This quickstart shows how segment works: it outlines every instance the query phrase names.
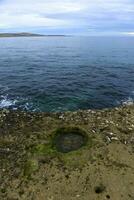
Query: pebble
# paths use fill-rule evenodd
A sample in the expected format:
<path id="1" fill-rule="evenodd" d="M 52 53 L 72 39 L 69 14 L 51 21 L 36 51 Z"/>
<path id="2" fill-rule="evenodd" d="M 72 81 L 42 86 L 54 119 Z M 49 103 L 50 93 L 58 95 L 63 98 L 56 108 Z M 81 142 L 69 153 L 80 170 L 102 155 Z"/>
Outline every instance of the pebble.
<path id="1" fill-rule="evenodd" d="M 115 134 L 111 132 L 110 131 L 109 135 L 112 136 Z"/>
<path id="2" fill-rule="evenodd" d="M 117 141 L 120 140 L 116 137 L 111 137 L 111 140 L 115 140 Z"/>
<path id="3" fill-rule="evenodd" d="M 111 140 L 107 135 L 106 137 L 107 141 L 110 142 L 111 142 Z"/>
<path id="4" fill-rule="evenodd" d="M 60 118 L 58 119 L 65 119 L 64 115 L 62 115 L 58 117 Z"/>

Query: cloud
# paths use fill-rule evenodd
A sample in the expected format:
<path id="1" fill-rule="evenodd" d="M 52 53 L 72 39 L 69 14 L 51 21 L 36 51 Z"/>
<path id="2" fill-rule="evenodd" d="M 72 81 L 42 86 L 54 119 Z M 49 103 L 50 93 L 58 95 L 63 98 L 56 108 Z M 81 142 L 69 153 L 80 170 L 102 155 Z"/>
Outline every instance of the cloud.
<path id="1" fill-rule="evenodd" d="M 12 29 L 16 31 L 21 29 L 23 31 L 32 29 L 37 31 L 42 29 L 44 31 L 50 29 L 50 31 L 56 29 L 62 32 L 62 30 L 66 31 L 71 32 L 71 30 L 76 33 L 76 29 L 77 30 L 84 34 L 90 34 L 103 32 L 107 33 L 112 32 L 110 33 L 117 32 L 134 32 L 134 27 L 133 23 L 134 19 L 134 2 L 131 0 L 76 0 L 78 1 L 70 0 L 25 0 L 2 0 L 0 3 L 0 31 L 7 30 L 12 30 Z"/>
<path id="2" fill-rule="evenodd" d="M 121 34 L 125 35 L 134 36 L 134 32 L 124 32 Z"/>
<path id="3" fill-rule="evenodd" d="M 0 27 L 7 28 L 14 28 L 25 27 L 23 28 L 30 27 L 28 28 L 36 26 L 37 27 L 43 26 L 41 27 L 46 27 L 50 26 L 51 27 L 62 26 L 66 26 L 68 25 L 68 21 L 66 21 L 58 19 L 53 19 L 45 17 L 41 17 L 40 15 L 34 14 L 23 14 L 19 15 L 11 14 L 13 15 L 8 14 L 4 14 L 0 16 L 0 21 L 1 19 L 2 23 L 0 23 Z"/>

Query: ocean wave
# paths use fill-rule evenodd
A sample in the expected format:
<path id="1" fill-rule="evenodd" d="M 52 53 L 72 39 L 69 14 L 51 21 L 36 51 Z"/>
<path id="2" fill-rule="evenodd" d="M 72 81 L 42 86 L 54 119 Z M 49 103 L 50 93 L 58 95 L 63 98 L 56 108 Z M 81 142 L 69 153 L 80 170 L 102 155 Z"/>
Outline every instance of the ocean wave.
<path id="1" fill-rule="evenodd" d="M 128 97 L 128 99 L 124 100 L 121 101 L 121 104 L 124 105 L 133 105 L 134 103 L 134 99 L 132 97 Z"/>
<path id="2" fill-rule="evenodd" d="M 7 95 L 1 95 L 0 98 L 0 109 L 7 108 L 5 109 L 20 110 L 34 112 L 41 112 L 41 109 L 40 109 L 38 104 L 35 102 L 33 102 L 33 100 L 29 98 L 19 97 L 11 98 Z"/>
<path id="3" fill-rule="evenodd" d="M 7 98 L 9 97 L 5 96 L 1 96 L 0 104 L 0 108 L 8 108 L 15 105 L 17 102 L 17 100 L 11 100 Z"/>

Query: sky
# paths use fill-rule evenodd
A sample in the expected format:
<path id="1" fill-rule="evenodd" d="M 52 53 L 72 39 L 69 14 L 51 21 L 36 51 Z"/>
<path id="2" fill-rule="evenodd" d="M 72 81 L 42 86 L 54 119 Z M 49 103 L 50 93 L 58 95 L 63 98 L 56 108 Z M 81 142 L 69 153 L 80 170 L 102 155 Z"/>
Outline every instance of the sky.
<path id="1" fill-rule="evenodd" d="M 134 0 L 0 0 L 0 32 L 30 32 L 48 34 L 56 34 L 89 35 L 127 35 L 134 36 Z"/>

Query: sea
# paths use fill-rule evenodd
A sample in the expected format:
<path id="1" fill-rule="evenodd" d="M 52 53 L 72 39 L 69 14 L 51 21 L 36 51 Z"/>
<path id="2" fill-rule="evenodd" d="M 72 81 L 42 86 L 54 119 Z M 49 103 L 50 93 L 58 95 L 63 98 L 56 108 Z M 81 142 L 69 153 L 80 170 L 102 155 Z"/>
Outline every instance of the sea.
<path id="1" fill-rule="evenodd" d="M 125 104 L 134 104 L 134 37 L 130 37 L 124 36 L 120 37 L 74 36 L 59 36 L 51 37 L 37 37 L 5 38 L 0 38 L 0 108 L 6 108 L 16 110 L 21 110 L 39 112 L 52 112 L 73 111 L 81 109 L 96 109 L 111 108 Z"/>

